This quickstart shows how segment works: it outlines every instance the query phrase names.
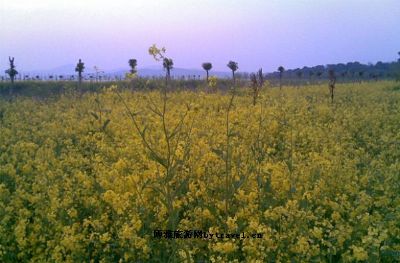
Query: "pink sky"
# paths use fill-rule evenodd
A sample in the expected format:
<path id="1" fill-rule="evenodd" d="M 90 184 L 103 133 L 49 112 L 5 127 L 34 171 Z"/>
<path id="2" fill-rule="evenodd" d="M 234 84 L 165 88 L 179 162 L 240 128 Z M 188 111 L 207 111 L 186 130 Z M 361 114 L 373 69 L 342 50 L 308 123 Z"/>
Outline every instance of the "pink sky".
<path id="1" fill-rule="evenodd" d="M 48 69 L 67 64 L 76 64 L 77 58 L 82 58 L 89 67 L 96 65 L 105 70 L 127 67 L 127 59 L 136 57 L 139 68 L 156 64 L 147 52 L 148 47 L 154 43 L 167 48 L 168 55 L 174 59 L 175 67 L 188 68 L 200 68 L 201 62 L 212 61 L 215 70 L 227 70 L 226 65 L 229 60 L 238 61 L 240 70 L 253 71 L 262 66 L 266 71 L 273 71 L 280 65 L 290 68 L 351 61 L 371 62 L 396 60 L 400 45 L 400 1 L 396 0 L 279 0 L 175 0 L 153 1 L 57 0 L 16 0 L 0 2 L 0 67 L 4 69 L 8 68 L 8 55 L 14 56 L 17 67 L 23 70 Z"/>

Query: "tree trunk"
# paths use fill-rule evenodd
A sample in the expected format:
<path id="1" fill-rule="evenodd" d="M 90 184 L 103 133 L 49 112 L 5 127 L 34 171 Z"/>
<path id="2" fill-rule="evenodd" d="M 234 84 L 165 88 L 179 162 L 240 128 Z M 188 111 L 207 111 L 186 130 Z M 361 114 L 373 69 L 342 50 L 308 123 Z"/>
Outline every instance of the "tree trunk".
<path id="1" fill-rule="evenodd" d="M 11 85 L 9 91 L 9 95 L 12 95 L 13 93 L 14 79 L 14 77 L 10 77 L 11 81 Z"/>
<path id="2" fill-rule="evenodd" d="M 165 84 L 164 93 L 164 98 L 166 98 L 167 93 L 168 81 L 170 78 L 170 69 L 168 68 L 167 67 L 166 72 Z"/>
<path id="3" fill-rule="evenodd" d="M 79 71 L 78 78 L 78 85 L 79 93 L 82 93 L 81 82 L 82 84 L 82 76 L 80 72 Z"/>

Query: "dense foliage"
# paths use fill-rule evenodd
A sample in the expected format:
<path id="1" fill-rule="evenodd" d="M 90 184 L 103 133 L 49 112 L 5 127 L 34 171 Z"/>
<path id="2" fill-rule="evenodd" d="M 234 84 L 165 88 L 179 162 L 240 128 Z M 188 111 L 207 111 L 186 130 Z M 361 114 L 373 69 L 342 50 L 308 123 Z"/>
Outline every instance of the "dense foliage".
<path id="1" fill-rule="evenodd" d="M 395 262 L 399 260 L 400 242 L 400 91 L 392 81 L 360 84 L 337 84 L 334 103 L 330 103 L 327 86 L 311 86 L 302 88 L 262 89 L 255 106 L 251 90 L 239 89 L 236 94 L 180 91 L 169 92 L 166 102 L 158 91 L 137 92 L 119 91 L 114 87 L 95 93 L 86 93 L 81 96 L 71 93 L 48 99 L 35 99 L 24 97 L 0 100 L 0 262 L 9 262 L 232 262 L 352 262 L 359 261 L 380 262 Z M 264 233 L 261 239 L 164 240 L 152 237 L 155 229 L 199 229 L 213 233 Z"/>
<path id="2" fill-rule="evenodd" d="M 325 79 L 329 79 L 329 70 L 334 70 L 340 79 L 344 81 L 356 81 L 376 79 L 399 79 L 400 67 L 400 60 L 393 62 L 382 62 L 380 61 L 375 64 L 363 64 L 359 62 L 353 62 L 333 64 L 323 65 L 319 65 L 311 67 L 304 66 L 303 68 L 289 69 L 282 76 L 287 80 L 298 78 L 302 78 L 306 81 L 309 81 Z M 278 78 L 280 74 L 280 69 L 279 71 L 267 74 L 267 78 Z"/>

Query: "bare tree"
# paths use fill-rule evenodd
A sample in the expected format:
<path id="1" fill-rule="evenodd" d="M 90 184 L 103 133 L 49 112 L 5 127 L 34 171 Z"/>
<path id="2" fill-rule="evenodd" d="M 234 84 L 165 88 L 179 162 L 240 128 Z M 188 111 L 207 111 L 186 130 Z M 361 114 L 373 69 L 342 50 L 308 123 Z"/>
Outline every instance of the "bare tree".
<path id="1" fill-rule="evenodd" d="M 10 68 L 5 71 L 5 73 L 9 75 L 11 82 L 12 83 L 14 83 L 15 77 L 18 73 L 19 72 L 15 69 L 14 58 L 15 57 L 9 57 L 9 60 Z M 10 88 L 10 92 L 12 92 L 11 90 Z"/>
<path id="2" fill-rule="evenodd" d="M 333 102 L 334 96 L 334 92 L 336 81 L 335 71 L 332 69 L 330 69 L 329 72 L 329 87 L 331 98 L 331 102 Z"/>
<path id="3" fill-rule="evenodd" d="M 78 72 L 78 81 L 79 87 L 81 90 L 82 74 L 85 68 L 84 64 L 80 58 L 75 69 L 76 72 Z"/>
<path id="4" fill-rule="evenodd" d="M 264 78 L 262 71 L 262 69 L 258 69 L 260 70 L 256 73 L 252 73 L 250 76 L 250 79 L 252 83 L 253 95 L 253 105 L 256 105 L 257 97 L 258 99 L 259 92 L 263 86 L 265 81 Z"/>
<path id="5" fill-rule="evenodd" d="M 282 89 L 282 78 L 284 70 L 285 70 L 283 66 L 279 66 L 278 68 L 279 74 L 280 85 L 280 89 Z"/>
<path id="6" fill-rule="evenodd" d="M 99 75 L 104 73 L 105 72 L 101 70 L 98 66 L 94 66 L 94 70 L 96 75 L 96 82 L 97 82 L 101 79 L 101 75 Z"/>
<path id="7" fill-rule="evenodd" d="M 130 68 L 130 73 L 132 74 L 136 74 L 137 72 L 137 68 L 136 70 L 137 64 L 137 60 L 135 59 L 130 59 L 128 62 L 131 69 Z"/>
<path id="8" fill-rule="evenodd" d="M 173 60 L 170 58 L 164 58 L 163 61 L 163 66 L 166 71 L 166 79 L 169 80 L 171 79 L 170 72 L 173 67 Z"/>
<path id="9" fill-rule="evenodd" d="M 238 63 L 233 61 L 229 61 L 227 65 L 227 67 L 231 69 L 232 73 L 233 82 L 235 85 L 235 71 L 237 71 L 238 67 Z"/>
<path id="10" fill-rule="evenodd" d="M 202 64 L 203 69 L 206 71 L 206 78 L 208 84 L 209 78 L 209 72 L 212 68 L 212 64 L 210 62 L 206 62 Z"/>

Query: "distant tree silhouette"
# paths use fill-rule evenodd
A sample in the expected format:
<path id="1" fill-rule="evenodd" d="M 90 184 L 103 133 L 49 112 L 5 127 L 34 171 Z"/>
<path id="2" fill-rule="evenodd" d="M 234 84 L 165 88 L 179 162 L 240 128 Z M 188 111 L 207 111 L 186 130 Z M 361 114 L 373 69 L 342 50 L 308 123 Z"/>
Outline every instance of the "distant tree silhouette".
<path id="1" fill-rule="evenodd" d="M 171 79 L 170 72 L 173 67 L 173 60 L 169 58 L 164 58 L 163 61 L 163 66 L 166 71 L 166 77 L 169 81 Z"/>
<path id="2" fill-rule="evenodd" d="M 81 88 L 82 76 L 82 74 L 85 68 L 84 64 L 80 58 L 75 69 L 76 72 L 78 72 L 78 80 L 79 88 Z"/>
<path id="3" fill-rule="evenodd" d="M 202 64 L 203 69 L 206 71 L 206 78 L 208 84 L 209 78 L 209 72 L 212 68 L 212 63 L 208 62 L 206 62 Z"/>
<path id="4" fill-rule="evenodd" d="M 398 53 L 399 57 L 397 61 L 398 63 L 398 65 L 394 67 L 395 69 L 393 73 L 394 77 L 395 75 L 396 82 L 400 81 L 400 50 Z"/>
<path id="5" fill-rule="evenodd" d="M 233 61 L 229 61 L 227 65 L 227 67 L 231 69 L 232 73 L 233 82 L 235 85 L 236 80 L 235 82 L 235 71 L 237 71 L 238 67 L 238 63 Z"/>
<path id="6" fill-rule="evenodd" d="M 128 63 L 131 69 L 130 68 L 130 73 L 132 74 L 136 74 L 137 72 L 137 68 L 136 70 L 137 64 L 137 60 L 135 59 L 129 59 Z"/>
<path id="7" fill-rule="evenodd" d="M 358 73 L 359 77 L 359 81 L 360 83 L 363 78 L 364 72 L 365 71 L 360 71 Z"/>
<path id="8" fill-rule="evenodd" d="M 376 82 L 378 79 L 379 75 L 375 73 L 370 73 L 369 75 L 370 79 L 374 79 Z"/>
<path id="9" fill-rule="evenodd" d="M 334 92 L 336 81 L 335 71 L 332 69 L 330 69 L 328 73 L 329 77 L 329 87 L 331 98 L 331 102 L 333 102 L 334 96 Z"/>
<path id="10" fill-rule="evenodd" d="M 309 80 L 311 84 L 312 78 L 314 75 L 314 73 L 311 69 L 308 73 L 309 75 Z"/>
<path id="11" fill-rule="evenodd" d="M 302 76 L 303 72 L 300 70 L 296 72 L 297 77 L 300 79 L 302 78 Z"/>
<path id="12" fill-rule="evenodd" d="M 366 78 L 371 73 L 378 74 L 378 78 L 387 78 L 387 73 L 391 74 L 392 78 L 398 75 L 398 79 L 400 80 L 400 59 L 397 61 L 397 52 L 395 52 L 396 58 L 391 62 L 385 62 L 379 61 L 374 64 L 363 64 L 357 61 L 345 63 L 331 64 L 325 66 L 323 65 L 318 65 L 311 67 L 307 67 L 291 69 L 285 69 L 284 75 L 291 76 L 295 79 L 300 78 L 310 77 L 311 71 L 314 73 L 312 77 L 319 81 L 319 80 L 324 79 L 328 79 L 329 81 L 328 70 L 330 69 L 334 70 L 338 79 L 343 77 L 345 81 L 360 81 L 360 77 Z M 266 74 L 268 79 L 278 78 L 278 74 L 275 72 Z M 360 71 L 365 72 L 360 75 L 359 74 Z M 380 73 L 385 73 L 381 76 Z M 302 73 L 298 72 L 302 70 Z"/>
<path id="13" fill-rule="evenodd" d="M 279 74 L 280 88 L 281 90 L 282 86 L 282 79 L 284 70 L 285 70 L 283 66 L 279 66 L 278 68 Z"/>
<path id="14" fill-rule="evenodd" d="M 94 66 L 94 70 L 96 75 L 96 79 L 95 77 L 96 82 L 100 80 L 101 76 L 100 74 L 105 72 L 101 70 L 98 66 Z"/>
<path id="15" fill-rule="evenodd" d="M 15 77 L 18 73 L 19 72 L 15 69 L 14 58 L 15 57 L 9 57 L 9 60 L 10 68 L 5 71 L 5 73 L 9 75 L 12 85 L 14 83 Z M 10 93 L 12 93 L 12 87 L 10 90 Z"/>

